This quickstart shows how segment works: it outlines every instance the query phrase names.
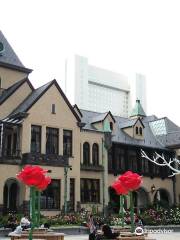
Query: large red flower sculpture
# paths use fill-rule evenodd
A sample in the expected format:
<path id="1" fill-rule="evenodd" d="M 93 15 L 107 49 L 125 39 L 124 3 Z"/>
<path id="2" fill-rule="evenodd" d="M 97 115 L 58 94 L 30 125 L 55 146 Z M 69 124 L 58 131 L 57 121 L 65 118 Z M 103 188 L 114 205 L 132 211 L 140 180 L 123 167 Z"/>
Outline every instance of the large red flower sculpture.
<path id="1" fill-rule="evenodd" d="M 115 189 L 115 190 L 118 195 L 127 195 L 128 194 L 128 190 L 122 185 L 121 181 L 117 180 L 110 186 Z"/>
<path id="2" fill-rule="evenodd" d="M 47 172 L 47 170 L 45 170 L 38 166 L 34 166 L 26 165 L 17 176 L 17 178 L 25 184 L 29 186 L 34 186 L 39 190 L 45 190 L 50 183 L 51 182 L 51 178 L 45 175 Z"/>
<path id="3" fill-rule="evenodd" d="M 135 190 L 139 188 L 142 182 L 142 177 L 136 173 L 130 172 L 132 171 L 127 171 L 127 172 L 120 176 L 119 176 L 118 180 L 119 179 L 124 186 L 126 188 L 130 191 L 131 191 Z"/>
<path id="4" fill-rule="evenodd" d="M 142 177 L 136 173 L 130 172 L 132 171 L 127 171 L 127 172 L 118 177 L 118 179 L 113 183 L 111 187 L 115 189 L 116 193 L 119 195 L 124 195 L 128 194 L 129 191 L 132 191 L 138 189 L 142 183 Z"/>

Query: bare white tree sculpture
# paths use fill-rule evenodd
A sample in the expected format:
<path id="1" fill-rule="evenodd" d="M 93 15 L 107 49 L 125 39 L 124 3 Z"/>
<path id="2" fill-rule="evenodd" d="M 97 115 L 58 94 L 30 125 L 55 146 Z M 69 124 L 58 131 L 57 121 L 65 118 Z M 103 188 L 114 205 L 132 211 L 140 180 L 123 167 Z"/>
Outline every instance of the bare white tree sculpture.
<path id="1" fill-rule="evenodd" d="M 149 157 L 147 155 L 142 149 L 141 151 L 141 156 L 146 159 L 155 164 L 159 166 L 165 166 L 169 167 L 172 171 L 172 174 L 168 177 L 170 177 L 180 174 L 180 170 L 179 168 L 180 164 L 180 160 L 179 160 L 176 158 L 170 158 L 169 161 L 166 160 L 163 154 L 161 155 L 156 152 L 155 153 L 155 154 L 152 159 Z"/>

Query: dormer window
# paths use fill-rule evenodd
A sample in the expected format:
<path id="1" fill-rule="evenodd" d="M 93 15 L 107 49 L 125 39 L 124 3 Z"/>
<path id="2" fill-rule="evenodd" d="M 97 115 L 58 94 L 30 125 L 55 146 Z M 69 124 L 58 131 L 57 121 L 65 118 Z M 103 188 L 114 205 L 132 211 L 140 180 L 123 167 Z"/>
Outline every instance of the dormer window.
<path id="1" fill-rule="evenodd" d="M 142 136 L 142 127 L 140 127 L 136 126 L 135 129 L 136 135 Z"/>
<path id="2" fill-rule="evenodd" d="M 142 127 L 140 127 L 139 130 L 139 134 L 142 135 Z"/>
<path id="3" fill-rule="evenodd" d="M 136 128 L 136 134 L 138 135 L 139 134 L 139 130 L 137 126 Z"/>
<path id="4" fill-rule="evenodd" d="M 113 131 L 113 122 L 110 122 L 110 130 Z"/>

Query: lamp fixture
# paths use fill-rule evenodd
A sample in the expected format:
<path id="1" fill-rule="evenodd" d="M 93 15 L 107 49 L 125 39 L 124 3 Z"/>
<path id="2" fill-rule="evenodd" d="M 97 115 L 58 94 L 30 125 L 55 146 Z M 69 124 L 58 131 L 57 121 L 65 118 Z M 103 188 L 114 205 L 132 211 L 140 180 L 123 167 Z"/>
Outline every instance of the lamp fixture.
<path id="1" fill-rule="evenodd" d="M 153 194 L 155 192 L 156 188 L 154 184 L 151 186 L 151 191 L 149 191 Z"/>

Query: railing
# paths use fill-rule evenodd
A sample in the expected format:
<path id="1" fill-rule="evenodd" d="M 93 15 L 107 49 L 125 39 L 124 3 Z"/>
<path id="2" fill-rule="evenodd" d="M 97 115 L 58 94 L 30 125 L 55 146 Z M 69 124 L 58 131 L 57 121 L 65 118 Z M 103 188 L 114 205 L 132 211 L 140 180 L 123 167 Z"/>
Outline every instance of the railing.
<path id="1" fill-rule="evenodd" d="M 60 155 L 53 154 L 49 154 L 33 153 L 24 153 L 22 157 L 22 163 L 23 165 L 28 164 L 34 164 L 50 166 L 61 166 L 63 167 L 68 165 L 68 157 Z"/>
<path id="2" fill-rule="evenodd" d="M 3 157 L 10 158 L 20 158 L 21 156 L 21 150 L 15 149 L 15 150 L 7 148 L 5 148 L 2 154 Z"/>
<path id="3" fill-rule="evenodd" d="M 14 164 L 16 165 L 19 164 L 17 165 L 21 164 L 21 150 L 18 150 L 4 149 L 0 157 L 0 163 L 3 164 Z"/>

